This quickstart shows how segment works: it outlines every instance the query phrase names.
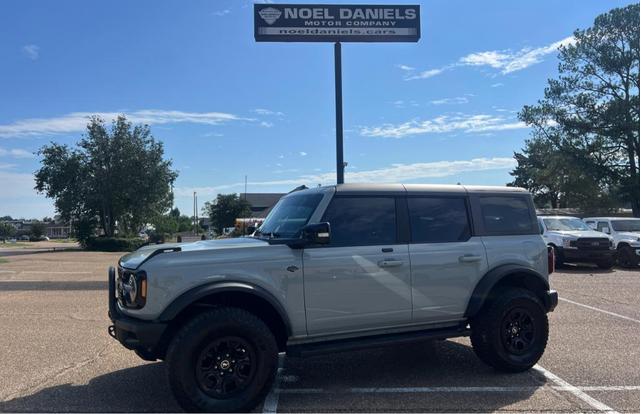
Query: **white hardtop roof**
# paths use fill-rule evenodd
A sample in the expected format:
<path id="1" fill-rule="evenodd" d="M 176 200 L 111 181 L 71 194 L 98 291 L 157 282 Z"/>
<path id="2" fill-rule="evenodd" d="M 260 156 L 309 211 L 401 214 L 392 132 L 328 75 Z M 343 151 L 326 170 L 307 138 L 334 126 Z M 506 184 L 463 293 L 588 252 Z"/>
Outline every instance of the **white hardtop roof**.
<path id="1" fill-rule="evenodd" d="M 547 218 L 554 219 L 579 219 L 580 221 L 580 218 L 573 216 L 558 216 L 560 215 L 555 216 L 541 215 L 543 216 L 538 216 L 538 218 L 542 218 L 543 219 Z"/>

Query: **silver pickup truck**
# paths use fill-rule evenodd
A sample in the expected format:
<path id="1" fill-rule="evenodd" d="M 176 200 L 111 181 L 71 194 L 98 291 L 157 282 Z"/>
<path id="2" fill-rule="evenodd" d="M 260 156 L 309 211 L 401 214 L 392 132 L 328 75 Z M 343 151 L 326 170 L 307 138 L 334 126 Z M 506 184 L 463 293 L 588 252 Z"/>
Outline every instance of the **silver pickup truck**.
<path id="1" fill-rule="evenodd" d="M 557 293 L 550 289 L 548 278 L 554 267 L 554 256 L 541 237 L 530 193 L 518 188 L 454 186 L 345 184 L 297 191 L 283 197 L 252 237 L 147 246 L 120 258 L 117 268 L 109 269 L 109 298 L 110 334 L 145 360 L 165 360 L 171 389 L 180 405 L 188 411 L 248 411 L 264 398 L 274 380 L 279 352 L 300 356 L 435 339 L 470 336 L 472 347 L 481 360 L 502 371 L 517 372 L 531 368 L 544 353 L 548 336 L 547 312 L 553 311 L 558 301 Z"/>

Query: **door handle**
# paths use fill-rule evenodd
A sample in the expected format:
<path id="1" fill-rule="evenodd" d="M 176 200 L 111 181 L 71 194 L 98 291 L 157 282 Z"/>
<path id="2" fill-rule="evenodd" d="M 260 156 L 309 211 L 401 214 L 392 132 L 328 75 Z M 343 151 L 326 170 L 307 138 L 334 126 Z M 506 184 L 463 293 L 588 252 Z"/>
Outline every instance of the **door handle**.
<path id="1" fill-rule="evenodd" d="M 378 266 L 382 268 L 393 267 L 398 267 L 402 265 L 403 265 L 403 261 L 390 259 L 386 259 L 378 262 Z"/>
<path id="2" fill-rule="evenodd" d="M 481 256 L 473 255 L 465 255 L 459 257 L 459 262 L 466 263 L 478 262 L 481 261 L 482 257 Z"/>

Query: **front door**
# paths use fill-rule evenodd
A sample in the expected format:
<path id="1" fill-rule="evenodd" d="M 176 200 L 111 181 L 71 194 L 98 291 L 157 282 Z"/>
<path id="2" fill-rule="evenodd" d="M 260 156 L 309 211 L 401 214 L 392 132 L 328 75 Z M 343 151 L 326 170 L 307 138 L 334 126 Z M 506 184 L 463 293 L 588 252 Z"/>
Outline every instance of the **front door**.
<path id="1" fill-rule="evenodd" d="M 396 216 L 396 201 L 394 197 L 335 196 L 321 221 L 330 223 L 331 241 L 327 246 L 306 248 L 303 255 L 307 328 L 310 335 L 322 333 L 337 333 L 411 323 L 411 296 L 409 255 L 407 243 L 398 243 Z"/>

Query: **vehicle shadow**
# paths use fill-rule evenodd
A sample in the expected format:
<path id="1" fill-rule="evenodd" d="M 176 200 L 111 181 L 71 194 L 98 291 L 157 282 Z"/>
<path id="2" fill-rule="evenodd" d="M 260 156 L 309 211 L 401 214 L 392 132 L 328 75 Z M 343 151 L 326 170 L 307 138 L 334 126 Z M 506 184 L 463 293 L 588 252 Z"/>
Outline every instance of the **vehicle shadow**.
<path id="1" fill-rule="evenodd" d="M 45 388 L 33 394 L 5 401 L 0 403 L 0 412 L 177 412 L 182 411 L 172 397 L 165 376 L 165 364 L 159 363 L 148 363 L 133 367 L 116 371 L 93 378 L 86 384 L 82 385 L 64 384 Z"/>
<path id="2" fill-rule="evenodd" d="M 615 267 L 608 269 L 601 269 L 596 265 L 588 263 L 565 263 L 562 265 L 556 265 L 556 271 L 561 273 L 576 274 L 610 274 L 615 272 L 620 267 Z"/>
<path id="3" fill-rule="evenodd" d="M 385 412 L 493 412 L 529 399 L 535 392 L 546 384 L 546 379 L 532 370 L 517 374 L 507 374 L 499 372 L 484 364 L 477 358 L 467 340 L 458 341 L 433 341 L 360 351 L 346 352 L 301 359 L 289 358 L 286 362 L 281 384 L 282 393 L 279 405 L 285 411 L 320 411 Z M 306 395 L 304 389 L 321 389 L 328 396 Z M 475 391 L 476 387 L 497 387 L 493 390 Z M 509 390 L 501 391 L 506 386 Z"/>
<path id="4" fill-rule="evenodd" d="M 469 345 L 448 341 L 436 341 L 368 350 L 345 352 L 306 358 L 286 358 L 280 386 L 282 390 L 279 405 L 284 411 L 360 411 L 364 412 L 383 411 L 480 411 L 489 412 L 529 399 L 534 392 L 545 384 L 545 379 L 532 371 L 519 374 L 502 374 L 484 365 L 477 359 Z M 181 411 L 172 396 L 166 380 L 164 363 L 147 363 L 98 376 L 83 385 L 63 384 L 45 388 L 33 394 L 0 403 L 0 412 L 174 412 Z M 405 389 L 409 387 L 481 387 L 523 387 L 517 391 L 497 392 L 464 392 L 430 393 L 428 397 L 422 392 L 365 395 L 352 392 L 354 388 L 365 387 Z M 318 393 L 306 393 L 306 389 L 321 390 L 332 397 L 319 397 Z"/>

